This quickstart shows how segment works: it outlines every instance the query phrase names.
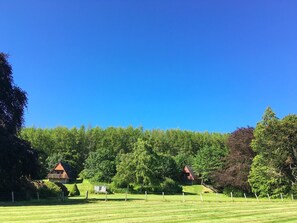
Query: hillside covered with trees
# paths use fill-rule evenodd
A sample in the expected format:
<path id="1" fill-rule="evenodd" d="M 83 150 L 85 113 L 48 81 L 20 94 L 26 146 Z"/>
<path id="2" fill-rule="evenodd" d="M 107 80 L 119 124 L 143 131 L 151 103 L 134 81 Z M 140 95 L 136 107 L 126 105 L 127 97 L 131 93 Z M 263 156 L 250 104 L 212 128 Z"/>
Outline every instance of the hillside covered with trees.
<path id="1" fill-rule="evenodd" d="M 80 176 L 95 182 L 102 182 L 111 183 L 118 188 L 124 188 L 129 187 L 136 190 L 147 190 L 156 191 L 168 188 L 179 190 L 177 185 L 183 183 L 181 177 L 181 170 L 186 165 L 190 165 L 203 182 L 212 185 L 228 194 L 232 191 L 241 195 L 245 193 L 250 194 L 255 193 L 261 196 L 296 193 L 297 139 L 297 115 L 289 115 L 281 119 L 277 118 L 270 107 L 265 112 L 263 118 L 257 125 L 255 129 L 251 127 L 240 128 L 229 134 L 191 132 L 174 129 L 170 130 L 144 130 L 140 128 L 116 128 L 112 127 L 104 129 L 98 127 L 92 128 L 79 127 L 70 129 L 59 127 L 53 129 L 25 128 L 20 133 L 21 138 L 30 142 L 39 152 L 39 158 L 42 168 L 39 174 L 40 179 L 45 177 L 47 173 L 60 159 L 72 165 Z"/>
<path id="2" fill-rule="evenodd" d="M 55 164 L 61 160 L 70 164 L 77 172 L 80 176 L 91 180 L 95 182 L 104 182 L 108 183 L 113 182 L 118 187 L 126 187 L 129 185 L 140 189 L 143 187 L 153 190 L 159 187 L 166 182 L 174 185 L 181 180 L 180 175 L 182 170 L 185 165 L 191 165 L 198 170 L 203 169 L 201 173 L 205 178 L 206 182 L 211 182 L 210 173 L 222 166 L 223 158 L 228 152 L 226 145 L 228 134 L 210 133 L 201 133 L 178 130 L 145 130 L 131 127 L 125 128 L 114 128 L 112 127 L 104 129 L 98 127 L 86 129 L 83 125 L 80 129 L 74 128 L 70 129 L 62 127 L 51 129 L 29 128 L 22 129 L 20 135 L 23 139 L 29 141 L 39 152 L 39 160 L 42 165 L 39 176 L 41 178 L 45 177 L 48 172 Z M 202 153 L 207 158 L 211 157 L 212 162 L 206 162 L 203 164 L 195 165 Z"/>

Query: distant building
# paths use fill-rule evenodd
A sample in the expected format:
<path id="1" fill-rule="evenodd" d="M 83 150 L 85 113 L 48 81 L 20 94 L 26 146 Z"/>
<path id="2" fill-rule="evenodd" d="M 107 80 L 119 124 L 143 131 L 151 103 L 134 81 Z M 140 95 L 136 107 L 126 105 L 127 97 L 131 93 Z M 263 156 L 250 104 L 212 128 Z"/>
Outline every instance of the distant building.
<path id="1" fill-rule="evenodd" d="M 107 191 L 107 187 L 105 186 L 94 186 L 94 192 L 97 193 L 106 193 Z"/>
<path id="2" fill-rule="evenodd" d="M 70 165 L 64 162 L 59 162 L 49 173 L 47 176 L 47 177 L 49 180 L 50 181 L 56 182 L 67 183 L 75 180 L 75 176 L 74 171 Z"/>
<path id="3" fill-rule="evenodd" d="M 200 178 L 194 173 L 193 169 L 189 166 L 186 166 L 183 168 L 182 179 L 185 183 L 189 183 L 193 184 L 194 183 L 198 183 L 200 182 Z"/>

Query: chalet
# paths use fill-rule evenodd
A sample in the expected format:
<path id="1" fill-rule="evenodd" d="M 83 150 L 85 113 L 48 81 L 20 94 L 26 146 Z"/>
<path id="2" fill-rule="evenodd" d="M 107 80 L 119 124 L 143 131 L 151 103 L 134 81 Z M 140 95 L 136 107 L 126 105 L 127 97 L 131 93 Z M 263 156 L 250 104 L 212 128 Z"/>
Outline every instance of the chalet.
<path id="1" fill-rule="evenodd" d="M 200 178 L 194 173 L 193 169 L 189 166 L 185 166 L 183 169 L 182 178 L 184 182 L 194 184 L 192 183 L 197 182 L 197 184 L 200 180 Z"/>
<path id="2" fill-rule="evenodd" d="M 74 171 L 69 164 L 68 164 L 64 162 L 59 162 L 50 172 L 47 176 L 47 177 L 49 180 L 50 181 L 56 182 L 67 183 L 72 181 L 75 180 L 75 176 Z"/>

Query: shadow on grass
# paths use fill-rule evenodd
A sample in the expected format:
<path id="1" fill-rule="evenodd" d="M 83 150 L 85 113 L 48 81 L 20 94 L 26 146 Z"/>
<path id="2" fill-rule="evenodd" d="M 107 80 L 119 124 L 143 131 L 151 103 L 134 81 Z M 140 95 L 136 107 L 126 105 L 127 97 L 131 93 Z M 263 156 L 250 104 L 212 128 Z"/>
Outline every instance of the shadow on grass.
<path id="1" fill-rule="evenodd" d="M 191 192 L 184 192 L 185 195 L 199 195 L 197 193 Z"/>
<path id="2" fill-rule="evenodd" d="M 64 205 L 73 205 L 88 204 L 102 202 L 116 202 L 114 201 L 120 202 L 118 201 L 125 202 L 129 202 L 137 200 L 144 200 L 146 199 L 136 198 L 126 198 L 128 199 L 122 198 L 108 198 L 106 201 L 105 198 L 91 198 L 87 200 L 84 198 L 79 198 L 75 199 L 65 199 L 63 202 L 62 200 L 50 199 L 33 200 L 27 201 L 17 201 L 13 203 L 11 202 L 0 202 L 0 207 L 5 207 L 24 206 L 45 206 Z"/>

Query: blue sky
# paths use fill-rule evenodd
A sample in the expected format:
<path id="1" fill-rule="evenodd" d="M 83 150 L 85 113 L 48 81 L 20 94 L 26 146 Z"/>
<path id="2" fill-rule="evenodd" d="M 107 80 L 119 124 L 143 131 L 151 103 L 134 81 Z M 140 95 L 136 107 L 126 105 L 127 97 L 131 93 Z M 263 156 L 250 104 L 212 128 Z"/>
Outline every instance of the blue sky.
<path id="1" fill-rule="evenodd" d="M 297 112 L 297 1 L 291 0 L 244 1 L 155 0 L 146 1 L 132 0 L 82 0 L 20 1 L 12 0 L 8 1 L 0 0 L 0 51 L 10 54 L 9 60 L 13 66 L 15 83 L 28 93 L 29 102 L 25 117 L 25 125 L 39 127 L 73 126 L 87 125 L 104 127 L 113 126 L 142 126 L 146 129 L 165 129 L 176 128 L 195 131 L 228 132 L 234 131 L 237 127 L 254 126 L 261 118 L 266 107 L 270 105 L 279 117 Z"/>

